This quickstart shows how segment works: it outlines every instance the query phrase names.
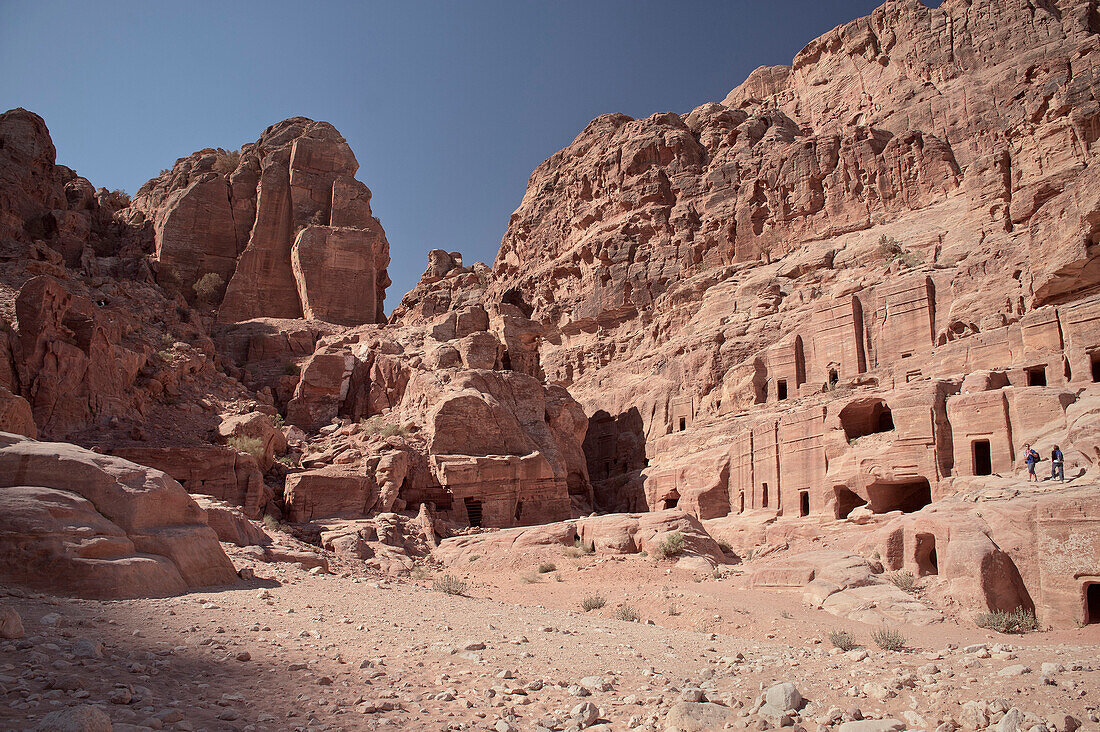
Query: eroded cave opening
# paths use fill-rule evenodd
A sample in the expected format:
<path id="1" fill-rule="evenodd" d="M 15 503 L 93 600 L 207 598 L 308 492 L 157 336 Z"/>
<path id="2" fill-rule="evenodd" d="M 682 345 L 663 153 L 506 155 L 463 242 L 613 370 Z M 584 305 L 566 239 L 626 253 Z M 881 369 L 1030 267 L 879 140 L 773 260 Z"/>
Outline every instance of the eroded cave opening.
<path id="1" fill-rule="evenodd" d="M 936 540 L 934 535 L 929 533 L 921 533 L 916 535 L 915 540 L 915 559 L 918 570 L 918 576 L 938 575 L 938 558 L 936 550 Z"/>
<path id="2" fill-rule="evenodd" d="M 923 478 L 915 478 L 907 481 L 884 483 L 879 483 L 868 486 L 869 506 L 874 513 L 885 513 L 899 510 L 905 513 L 909 513 L 917 511 L 931 503 L 931 491 L 929 481 Z"/>
<path id="3" fill-rule="evenodd" d="M 834 486 L 835 504 L 835 517 L 838 519 L 846 518 L 855 508 L 865 505 L 866 501 L 845 486 Z"/>
<path id="4" fill-rule="evenodd" d="M 841 410 L 839 417 L 847 439 L 849 443 L 866 435 L 889 432 L 895 429 L 891 411 L 887 403 L 879 398 L 874 400 L 858 400 L 850 403 Z"/>
<path id="5" fill-rule="evenodd" d="M 1085 602 L 1085 624 L 1100 624 L 1100 583 L 1090 583 L 1084 586 Z"/>

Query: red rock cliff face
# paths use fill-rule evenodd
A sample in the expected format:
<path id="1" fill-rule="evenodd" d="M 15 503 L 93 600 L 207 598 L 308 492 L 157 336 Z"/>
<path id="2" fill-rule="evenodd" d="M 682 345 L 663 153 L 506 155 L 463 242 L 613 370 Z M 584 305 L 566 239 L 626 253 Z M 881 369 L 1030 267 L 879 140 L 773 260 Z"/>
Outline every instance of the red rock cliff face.
<path id="1" fill-rule="evenodd" d="M 296 116 L 267 128 L 256 143 L 246 145 L 237 153 L 208 149 L 192 154 L 144 185 L 134 198 L 132 220 L 152 220 L 156 241 L 159 283 L 177 287 L 190 301 L 196 299 L 195 283 L 213 273 L 214 292 L 206 296 L 219 306 L 219 321 L 236 322 L 257 317 L 308 318 L 344 325 L 382 322 L 385 290 L 388 285 L 389 244 L 370 206 L 371 191 L 354 177 L 359 165 L 349 146 L 332 125 Z"/>
<path id="2" fill-rule="evenodd" d="M 759 68 L 720 103 L 706 104 L 685 115 L 658 114 L 641 121 L 611 114 L 596 119 L 567 147 L 536 168 L 501 244 L 487 298 L 524 304 L 545 327 L 540 362 L 548 380 L 565 385 L 595 415 L 586 443 L 592 479 L 603 480 L 609 506 L 673 506 L 682 497 L 701 516 L 736 512 L 743 491 L 749 508 L 766 506 L 790 512 L 801 488 L 814 491 L 806 511 L 850 509 L 830 486 L 843 485 L 865 502 L 883 485 L 901 486 L 882 505 L 901 504 L 950 476 L 972 474 L 970 442 L 979 431 L 964 400 L 951 407 L 963 375 L 987 368 L 1001 373 L 981 389 L 1035 385 L 1025 370 L 1043 364 L 1042 384 L 1090 384 L 1100 302 L 1100 182 L 1095 161 L 1100 150 L 1100 20 L 1094 3 L 1080 1 L 971 3 L 949 0 L 934 10 L 915 0 L 898 0 L 810 42 L 787 67 Z M 907 446 L 891 466 L 849 454 L 849 443 L 879 427 L 840 429 L 884 395 L 867 395 L 847 412 L 830 390 L 876 388 L 904 409 Z M 1043 424 L 1003 423 L 1002 471 L 1012 469 L 1012 434 L 1085 434 L 1055 408 Z M 707 471 L 693 455 L 706 444 L 722 453 Z M 674 433 L 694 429 L 690 450 Z M 645 483 L 622 483 L 647 466 Z M 772 467 L 752 466 L 772 454 Z M 799 446 L 784 466 L 778 458 Z"/>

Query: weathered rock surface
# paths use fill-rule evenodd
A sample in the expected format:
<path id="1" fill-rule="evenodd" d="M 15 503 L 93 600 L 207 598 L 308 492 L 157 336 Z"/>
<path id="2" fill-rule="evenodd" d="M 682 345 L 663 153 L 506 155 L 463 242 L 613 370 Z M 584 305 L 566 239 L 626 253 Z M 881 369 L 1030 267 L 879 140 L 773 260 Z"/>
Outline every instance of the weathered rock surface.
<path id="1" fill-rule="evenodd" d="M 741 514 L 758 525 L 847 517 L 862 506 L 872 515 L 916 511 L 959 490 L 961 478 L 1010 475 L 1021 468 L 1021 443 L 1030 441 L 1046 459 L 1057 444 L 1066 456 L 1067 476 L 1095 475 L 1097 440 L 1094 382 L 1100 378 L 1100 311 L 1093 162 L 1100 151 L 1100 95 L 1094 14 L 1087 3 L 1068 0 L 1037 8 L 1023 0 L 981 6 L 947 2 L 934 10 L 915 0 L 890 3 L 809 43 L 788 67 L 760 68 L 721 102 L 702 105 L 687 115 L 601 116 L 534 171 L 484 287 L 442 253 L 393 318 L 413 322 L 447 303 L 476 299 L 513 304 L 542 326 L 538 363 L 548 381 L 566 386 L 592 417 L 584 445 L 596 505 L 611 511 L 681 508 L 705 520 Z M 1027 555 L 1015 552 L 1001 570 L 971 570 L 971 583 L 994 583 Z"/>
<path id="2" fill-rule="evenodd" d="M 195 587 L 233 583 L 236 578 L 233 566 L 222 550 L 214 532 L 206 523 L 202 511 L 177 482 L 160 472 L 114 457 L 101 455 L 67 444 L 40 442 L 6 433 L 0 436 L 0 549 L 4 559 L 0 566 L 4 581 L 88 597 L 106 598 L 172 595 Z"/>
<path id="3" fill-rule="evenodd" d="M 266 129 L 259 139 L 235 152 L 207 149 L 178 160 L 172 169 L 145 184 L 133 198 L 132 215 L 154 221 L 159 282 L 193 302 L 199 295 L 193 286 L 206 275 L 217 275 L 216 286 L 207 299 L 218 308 L 219 321 L 230 323 L 261 317 L 319 319 L 347 326 L 382 321 L 389 260 L 388 242 L 370 207 L 371 191 L 353 177 L 359 165 L 349 146 L 332 125 L 295 116 Z"/>

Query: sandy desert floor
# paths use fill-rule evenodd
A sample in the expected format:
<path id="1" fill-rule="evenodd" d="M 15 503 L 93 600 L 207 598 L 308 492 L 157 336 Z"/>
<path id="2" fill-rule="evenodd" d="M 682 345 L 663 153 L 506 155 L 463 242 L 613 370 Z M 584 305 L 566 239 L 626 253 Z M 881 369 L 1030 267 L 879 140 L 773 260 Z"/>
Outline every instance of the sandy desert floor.
<path id="1" fill-rule="evenodd" d="M 993 723 L 1013 706 L 1056 729 L 1065 729 L 1068 714 L 1095 730 L 1100 696 L 1100 626 L 1003 636 L 953 619 L 924 628 L 902 627 L 910 651 L 886 653 L 869 641 L 874 628 L 806 608 L 797 593 L 738 588 L 736 575 L 715 580 L 641 558 L 611 558 L 561 552 L 553 571 L 474 567 L 465 572 L 468 597 L 434 591 L 432 575 L 408 581 L 353 575 L 336 565 L 333 574 L 312 574 L 290 564 L 255 564 L 256 578 L 235 588 L 163 599 L 101 602 L 59 598 L 0 588 L 0 603 L 17 609 L 27 630 L 24 639 L 0 642 L 0 729 L 32 729 L 51 711 L 78 704 L 95 704 L 111 716 L 115 730 L 474 729 L 664 729 L 710 700 L 730 707 L 729 728 L 758 729 L 789 723 L 808 729 L 832 728 L 851 718 L 894 718 L 917 730 L 972 718 L 975 705 Z M 762 690 L 783 680 L 794 683 L 808 703 L 782 720 L 756 713 Z M 851 631 L 860 647 L 843 655 L 826 638 L 833 628 Z M 597 593 L 608 601 L 600 610 L 581 611 L 581 600 Z M 616 619 L 624 604 L 638 611 L 639 623 Z"/>

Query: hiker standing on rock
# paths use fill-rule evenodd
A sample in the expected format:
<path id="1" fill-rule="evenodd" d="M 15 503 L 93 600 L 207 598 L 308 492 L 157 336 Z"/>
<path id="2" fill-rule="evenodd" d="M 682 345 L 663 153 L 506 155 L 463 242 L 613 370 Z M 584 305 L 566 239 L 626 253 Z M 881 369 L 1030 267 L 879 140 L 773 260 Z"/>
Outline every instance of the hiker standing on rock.
<path id="1" fill-rule="evenodd" d="M 1036 466 L 1040 459 L 1039 453 L 1031 448 L 1030 443 L 1025 443 L 1024 447 L 1025 457 L 1025 463 L 1027 467 L 1028 482 L 1038 482 L 1036 471 Z"/>
<path id="2" fill-rule="evenodd" d="M 1054 445 L 1051 456 L 1052 465 L 1051 468 L 1051 480 L 1058 478 L 1061 482 L 1065 482 L 1064 467 L 1064 456 L 1058 445 Z"/>

